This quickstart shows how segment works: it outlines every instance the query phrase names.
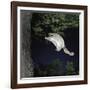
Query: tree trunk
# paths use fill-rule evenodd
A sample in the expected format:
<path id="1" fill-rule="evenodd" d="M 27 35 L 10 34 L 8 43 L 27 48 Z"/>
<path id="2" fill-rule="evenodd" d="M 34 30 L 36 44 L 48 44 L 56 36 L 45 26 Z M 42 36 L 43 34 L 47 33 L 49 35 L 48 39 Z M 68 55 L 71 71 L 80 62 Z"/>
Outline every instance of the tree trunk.
<path id="1" fill-rule="evenodd" d="M 21 73 L 20 71 L 21 75 L 21 78 L 32 77 L 34 72 L 33 71 L 33 64 L 31 56 L 31 52 L 30 48 L 31 42 L 31 25 L 30 21 L 31 23 L 32 13 L 28 11 L 21 10 L 20 13 L 20 63 L 21 61 L 20 65 L 21 69 L 20 68 Z"/>

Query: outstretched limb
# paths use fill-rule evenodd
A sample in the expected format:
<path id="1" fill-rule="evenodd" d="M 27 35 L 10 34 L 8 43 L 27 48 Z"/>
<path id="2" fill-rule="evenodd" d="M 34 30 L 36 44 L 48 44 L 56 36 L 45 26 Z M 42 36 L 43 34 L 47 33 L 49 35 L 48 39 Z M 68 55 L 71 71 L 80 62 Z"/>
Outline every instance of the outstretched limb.
<path id="1" fill-rule="evenodd" d="M 74 56 L 74 52 L 70 52 L 67 48 L 63 48 L 65 54 L 68 54 L 70 56 Z"/>

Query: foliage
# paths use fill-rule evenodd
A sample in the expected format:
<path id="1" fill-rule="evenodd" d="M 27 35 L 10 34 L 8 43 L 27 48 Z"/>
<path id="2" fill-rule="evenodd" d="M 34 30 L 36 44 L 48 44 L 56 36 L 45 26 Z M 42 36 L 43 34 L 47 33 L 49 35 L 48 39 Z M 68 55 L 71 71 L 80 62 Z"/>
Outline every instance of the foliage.
<path id="1" fill-rule="evenodd" d="M 68 61 L 66 67 L 66 73 L 67 75 L 71 75 L 75 74 L 75 70 L 74 67 L 73 62 Z"/>
<path id="2" fill-rule="evenodd" d="M 56 33 L 64 35 L 63 34 L 63 30 L 67 28 L 78 27 L 79 25 L 79 14 L 77 13 L 63 13 L 59 12 L 55 13 L 54 12 L 50 13 L 51 12 L 47 13 L 33 13 L 32 16 L 32 20 L 31 24 L 32 32 L 34 33 L 31 33 L 39 37 L 40 36 L 44 37 L 48 35 L 49 32 L 53 32 Z"/>
<path id="3" fill-rule="evenodd" d="M 34 75 L 37 76 L 52 76 L 63 75 L 64 74 L 64 70 L 62 69 L 63 67 L 63 62 L 58 59 L 54 60 L 49 64 L 45 66 L 41 65 L 39 65 L 34 69 L 35 73 Z"/>
<path id="4" fill-rule="evenodd" d="M 73 66 L 73 62 L 67 61 L 66 65 L 65 63 L 62 63 L 64 62 L 58 59 L 57 59 L 55 60 L 54 60 L 49 64 L 45 66 L 43 65 L 38 65 L 38 66 L 34 68 L 35 73 L 34 74 L 35 77 L 39 77 L 50 76 L 60 76 L 71 75 L 75 75 L 76 74 L 74 64 Z"/>
<path id="5" fill-rule="evenodd" d="M 50 74 L 51 76 L 56 75 L 63 75 L 64 74 L 63 67 L 63 62 L 61 60 L 57 59 L 56 59 L 54 60 L 53 60 L 51 64 L 49 64 L 47 68 L 46 68 L 49 76 Z"/>
<path id="6" fill-rule="evenodd" d="M 50 64 L 49 64 L 45 66 L 41 65 L 37 65 L 39 66 L 35 67 L 34 71 L 35 73 L 33 74 L 37 77 L 50 76 L 60 76 L 71 75 L 75 75 L 76 74 L 74 64 L 73 66 L 73 62 L 67 61 L 66 65 L 63 61 L 62 61 L 58 59 L 53 60 Z"/>

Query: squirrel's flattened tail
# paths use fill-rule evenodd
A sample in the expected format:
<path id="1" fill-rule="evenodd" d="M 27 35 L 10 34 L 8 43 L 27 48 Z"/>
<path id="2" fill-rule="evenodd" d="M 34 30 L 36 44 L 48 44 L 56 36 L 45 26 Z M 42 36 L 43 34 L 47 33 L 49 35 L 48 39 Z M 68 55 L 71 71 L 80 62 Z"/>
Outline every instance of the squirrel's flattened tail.
<path id="1" fill-rule="evenodd" d="M 68 54 L 70 56 L 74 56 L 74 52 L 70 52 L 67 48 L 63 48 L 65 54 Z"/>

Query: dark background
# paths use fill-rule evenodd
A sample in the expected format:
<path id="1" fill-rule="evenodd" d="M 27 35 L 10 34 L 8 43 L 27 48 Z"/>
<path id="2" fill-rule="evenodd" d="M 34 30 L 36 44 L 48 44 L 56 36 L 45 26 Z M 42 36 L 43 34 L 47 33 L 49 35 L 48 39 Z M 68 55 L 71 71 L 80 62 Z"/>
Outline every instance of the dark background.
<path id="1" fill-rule="evenodd" d="M 65 54 L 62 49 L 60 52 L 55 51 L 55 47 L 52 43 L 48 41 L 43 38 L 44 39 L 40 41 L 40 40 L 32 38 L 31 50 L 31 54 L 34 64 L 34 75 L 35 77 L 44 76 L 56 76 L 60 75 L 58 76 L 63 75 L 78 75 L 79 73 L 79 29 L 77 28 L 69 28 L 65 30 L 64 31 L 65 36 L 64 38 L 66 47 L 71 51 L 72 51 L 76 54 L 74 56 L 70 56 Z"/>

